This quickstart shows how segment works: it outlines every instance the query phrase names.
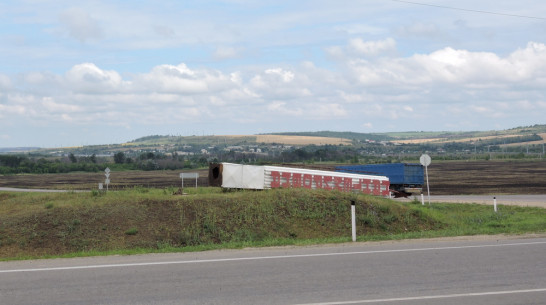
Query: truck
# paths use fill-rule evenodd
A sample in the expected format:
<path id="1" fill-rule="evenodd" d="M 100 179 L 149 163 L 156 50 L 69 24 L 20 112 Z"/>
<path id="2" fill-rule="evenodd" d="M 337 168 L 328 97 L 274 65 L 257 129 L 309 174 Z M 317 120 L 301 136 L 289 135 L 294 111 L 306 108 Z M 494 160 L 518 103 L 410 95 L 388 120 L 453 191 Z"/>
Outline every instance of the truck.
<path id="1" fill-rule="evenodd" d="M 386 176 L 330 171 L 316 170 L 286 167 L 270 166 L 245 165 L 229 163 L 209 164 L 209 186 L 217 186 L 228 189 L 250 189 L 259 190 L 279 188 L 300 188 L 315 189 L 336 190 L 344 192 L 350 192 L 361 193 L 386 197 L 390 195 L 389 184 L 389 180 Z"/>
<path id="2" fill-rule="evenodd" d="M 422 165 L 417 163 L 389 163 L 387 164 L 368 164 L 358 165 L 336 166 L 334 171 L 349 173 L 375 175 L 380 175 L 388 177 L 390 182 L 390 188 L 391 192 L 394 197 L 408 197 L 412 195 L 417 195 L 421 194 L 424 183 L 424 170 Z"/>

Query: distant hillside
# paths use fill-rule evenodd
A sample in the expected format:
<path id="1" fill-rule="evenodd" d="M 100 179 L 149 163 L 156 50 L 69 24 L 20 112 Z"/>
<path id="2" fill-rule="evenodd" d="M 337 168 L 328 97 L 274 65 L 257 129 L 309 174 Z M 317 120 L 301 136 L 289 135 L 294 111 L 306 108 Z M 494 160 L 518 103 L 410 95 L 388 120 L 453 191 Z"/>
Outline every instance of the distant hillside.
<path id="1" fill-rule="evenodd" d="M 0 146 L 0 153 L 19 153 L 33 151 L 40 149 L 39 147 L 11 147 L 1 148 Z"/>
<path id="2" fill-rule="evenodd" d="M 162 136 L 158 135 L 143 137 L 123 144 L 127 146 L 152 145 L 213 145 L 244 145 L 267 144 L 293 145 L 297 146 L 316 145 L 352 145 L 352 138 L 330 137 L 315 135 L 290 135 L 268 134 L 266 135 L 233 135 L 211 136 Z"/>
<path id="3" fill-rule="evenodd" d="M 345 138 L 324 137 L 314 136 L 292 135 L 275 135 L 272 134 L 268 135 L 258 135 L 256 138 L 256 142 L 260 144 L 274 144 L 293 145 L 297 146 L 318 145 L 352 145 L 352 140 Z"/>
<path id="4" fill-rule="evenodd" d="M 401 144 L 441 144 L 454 142 L 469 143 L 478 141 L 486 145 L 496 145 L 524 143 L 542 143 L 546 137 L 546 125 L 535 125 L 502 130 L 453 132 L 441 131 L 419 131 L 376 133 L 340 132 L 332 131 L 270 133 L 255 135 L 229 135 L 185 136 L 153 135 L 139 138 L 124 144 L 124 146 L 169 145 L 217 145 L 221 144 L 230 145 L 248 145 L 262 143 L 271 143 L 302 146 L 309 145 L 351 145 L 353 141 L 360 142 L 373 141 L 377 142 L 386 141 Z"/>
<path id="5" fill-rule="evenodd" d="M 388 141 L 394 139 L 391 135 L 386 133 L 384 134 L 367 133 L 347 132 L 323 131 L 319 131 L 315 132 L 295 132 L 273 133 L 269 133 L 269 135 L 277 135 L 300 136 L 320 137 L 333 138 L 340 138 L 353 140 L 360 141 L 370 140 L 377 141 Z"/>
<path id="6" fill-rule="evenodd" d="M 387 133 L 393 140 L 391 141 L 400 144 L 425 144 L 465 143 L 474 143 L 479 142 L 484 145 L 515 145 L 524 143 L 527 144 L 538 144 L 543 143 L 546 139 L 546 125 L 532 125 L 534 126 L 519 127 L 503 130 L 460 132 L 411 132 Z"/>
<path id="7" fill-rule="evenodd" d="M 256 136 L 250 135 L 240 135 L 216 136 L 212 135 L 202 136 L 181 136 L 159 135 L 153 135 L 139 138 L 123 144 L 125 146 L 157 145 L 217 145 L 221 144 L 232 145 L 238 145 L 242 143 L 256 143 Z"/>
<path id="8" fill-rule="evenodd" d="M 120 151 L 137 153 L 143 151 L 176 152 L 182 151 L 201 155 L 201 150 L 220 152 L 225 149 L 250 152 L 259 148 L 263 152 L 272 149 L 279 149 L 278 145 L 297 147 L 330 145 L 351 147 L 357 149 L 365 149 L 360 154 L 393 154 L 398 156 L 404 151 L 417 153 L 423 151 L 458 152 L 469 150 L 487 152 L 502 151 L 506 152 L 506 147 L 510 147 L 510 152 L 530 152 L 529 146 L 536 145 L 530 149 L 536 153 L 543 152 L 542 146 L 546 141 L 546 124 L 518 127 L 505 130 L 453 132 L 441 131 L 423 131 L 372 133 L 342 132 L 328 131 L 306 132 L 289 132 L 252 135 L 220 135 L 190 136 L 156 135 L 145 136 L 126 143 L 77 147 L 49 148 L 33 148 L 29 147 L 15 148 L 0 148 L 0 154 L 15 154 L 28 152 L 52 155 L 66 155 L 70 152 L 80 156 L 111 156 L 115 153 Z M 411 144 L 411 148 L 399 147 Z M 390 143 L 396 145 L 386 145 Z"/>

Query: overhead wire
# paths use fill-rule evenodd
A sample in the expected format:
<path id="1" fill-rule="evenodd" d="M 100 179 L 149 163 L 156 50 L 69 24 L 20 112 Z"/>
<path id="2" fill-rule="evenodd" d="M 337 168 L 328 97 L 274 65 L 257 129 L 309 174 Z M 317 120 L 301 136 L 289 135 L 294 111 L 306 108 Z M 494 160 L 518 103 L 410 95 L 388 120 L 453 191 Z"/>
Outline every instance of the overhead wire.
<path id="1" fill-rule="evenodd" d="M 447 9 L 478 13 L 496 15 L 512 17 L 525 18 L 531 19 L 546 20 L 546 17 L 540 17 L 523 15 L 511 14 L 502 13 L 489 11 L 462 8 L 446 6 L 426 3 L 417 2 L 401 0 L 392 0 L 390 1 L 410 4 L 424 6 L 440 8 Z"/>

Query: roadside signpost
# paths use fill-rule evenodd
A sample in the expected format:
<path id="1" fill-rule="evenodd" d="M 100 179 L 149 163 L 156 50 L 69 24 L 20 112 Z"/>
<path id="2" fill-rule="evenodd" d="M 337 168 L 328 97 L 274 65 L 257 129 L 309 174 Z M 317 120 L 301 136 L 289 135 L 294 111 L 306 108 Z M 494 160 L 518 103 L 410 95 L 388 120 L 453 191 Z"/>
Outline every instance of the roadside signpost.
<path id="1" fill-rule="evenodd" d="M 181 187 L 183 192 L 184 184 L 184 182 L 183 184 L 185 178 L 190 179 L 195 179 L 195 188 L 197 188 L 197 184 L 198 180 L 197 180 L 199 177 L 199 173 L 180 173 L 180 177 L 182 181 Z"/>
<path id="2" fill-rule="evenodd" d="M 108 186 L 110 182 L 109 175 L 110 177 L 110 169 L 107 167 L 105 170 L 105 177 L 106 177 L 105 181 L 106 187 L 106 191 L 108 191 Z"/>
<path id="3" fill-rule="evenodd" d="M 430 165 L 431 161 L 431 157 L 427 154 L 422 154 L 420 158 L 420 162 L 424 167 L 425 165 L 426 178 L 427 190 L 428 198 L 428 202 L 430 206 L 430 192 L 428 174 L 428 166 Z"/>

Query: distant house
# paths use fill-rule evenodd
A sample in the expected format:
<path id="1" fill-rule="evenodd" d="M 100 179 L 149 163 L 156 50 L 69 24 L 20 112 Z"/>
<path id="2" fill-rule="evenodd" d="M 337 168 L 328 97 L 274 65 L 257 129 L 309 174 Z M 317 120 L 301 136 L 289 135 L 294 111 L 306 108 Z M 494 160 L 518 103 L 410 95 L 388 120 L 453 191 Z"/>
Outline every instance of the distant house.
<path id="1" fill-rule="evenodd" d="M 176 154 L 180 156 L 185 156 L 194 155 L 194 153 L 193 152 L 177 151 Z"/>
<path id="2" fill-rule="evenodd" d="M 229 146 L 224 149 L 227 151 L 242 151 L 245 149 L 241 146 Z"/>

